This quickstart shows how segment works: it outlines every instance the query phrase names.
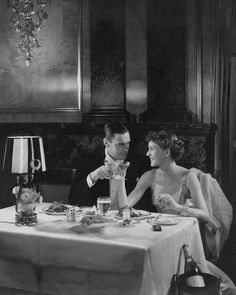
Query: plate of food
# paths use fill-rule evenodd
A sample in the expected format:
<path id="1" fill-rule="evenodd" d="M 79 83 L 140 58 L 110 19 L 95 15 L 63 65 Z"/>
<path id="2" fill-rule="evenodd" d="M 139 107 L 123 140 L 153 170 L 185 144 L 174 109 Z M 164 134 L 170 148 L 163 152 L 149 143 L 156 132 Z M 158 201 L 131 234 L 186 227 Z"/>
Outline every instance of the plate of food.
<path id="1" fill-rule="evenodd" d="M 84 216 L 92 217 L 97 215 L 97 209 L 95 205 L 92 207 L 83 207 L 81 211 L 81 214 Z"/>
<path id="2" fill-rule="evenodd" d="M 68 207 L 70 207 L 66 205 L 58 202 L 55 202 L 53 203 L 49 206 L 48 207 L 44 207 L 42 210 L 43 213 L 51 215 L 65 215 Z"/>
<path id="3" fill-rule="evenodd" d="M 131 219 L 133 220 L 135 220 L 147 218 L 152 214 L 150 212 L 143 210 L 137 210 L 133 208 L 129 209 L 132 211 L 130 211 Z M 121 210 L 117 211 L 114 211 L 113 216 L 118 219 L 123 219 L 123 211 Z"/>
<path id="4" fill-rule="evenodd" d="M 97 210 L 96 206 L 92 206 L 94 207 L 89 207 L 83 208 L 82 213 L 81 211 L 81 216 L 83 220 L 88 220 L 90 224 L 91 223 L 101 223 L 108 222 L 113 220 L 112 216 L 108 215 L 102 215 L 99 210 Z"/>
<path id="5" fill-rule="evenodd" d="M 107 223 L 114 223 L 114 220 L 112 218 L 100 215 L 88 216 L 89 215 L 83 216 L 85 215 L 81 216 L 80 221 L 79 219 L 80 224 L 88 226 L 96 224 L 96 226 L 99 226 L 99 224 L 101 225 Z"/>
<path id="6" fill-rule="evenodd" d="M 153 225 L 158 225 L 156 224 L 163 225 L 175 225 L 179 223 L 180 221 L 180 219 L 175 217 L 172 217 L 160 216 L 149 220 L 149 223 Z"/>

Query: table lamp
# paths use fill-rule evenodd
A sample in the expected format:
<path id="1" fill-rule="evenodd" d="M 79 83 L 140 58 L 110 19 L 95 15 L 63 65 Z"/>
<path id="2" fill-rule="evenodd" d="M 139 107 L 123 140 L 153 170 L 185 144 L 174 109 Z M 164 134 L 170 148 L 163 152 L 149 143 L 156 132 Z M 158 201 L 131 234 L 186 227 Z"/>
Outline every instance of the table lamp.
<path id="1" fill-rule="evenodd" d="M 35 174 L 46 171 L 46 167 L 44 150 L 42 137 L 38 136 L 8 136 L 6 142 L 3 163 L 2 170 L 6 172 L 12 173 L 17 175 L 17 181 L 18 185 L 13 189 L 16 199 L 16 213 L 15 220 L 17 225 L 33 225 L 37 223 L 37 215 L 34 211 L 36 206 L 36 202 L 40 202 L 42 198 L 40 194 L 39 189 L 35 181 Z"/>

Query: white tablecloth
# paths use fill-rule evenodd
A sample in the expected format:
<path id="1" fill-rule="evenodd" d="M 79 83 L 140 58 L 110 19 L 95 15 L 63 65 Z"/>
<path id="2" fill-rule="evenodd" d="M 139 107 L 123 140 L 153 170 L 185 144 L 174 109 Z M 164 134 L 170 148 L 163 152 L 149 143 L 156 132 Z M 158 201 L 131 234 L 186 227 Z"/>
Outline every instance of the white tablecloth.
<path id="1" fill-rule="evenodd" d="M 38 225 L 31 227 L 23 226 L 19 227 L 14 225 L 15 211 L 14 206 L 0 210 L 0 287 L 13 288 L 31 291 L 30 295 L 39 292 L 46 294 L 69 295 L 91 294 L 102 295 L 110 294 L 135 295 L 163 295 L 167 293 L 172 275 L 176 272 L 179 254 L 182 245 L 187 243 L 190 247 L 194 258 L 202 270 L 207 272 L 207 268 L 197 220 L 189 217 L 179 217 L 180 223 L 176 225 L 162 226 L 162 232 L 154 232 L 150 224 L 144 221 L 129 227 L 120 227 L 116 224 L 109 224 L 104 227 L 93 227 L 83 230 L 79 224 L 67 222 L 64 216 L 51 216 L 40 212 L 42 208 L 48 205 L 44 203 L 38 206 Z M 22 290 L 23 294 L 29 294 Z M 13 294 L 22 294 L 18 292 Z"/>

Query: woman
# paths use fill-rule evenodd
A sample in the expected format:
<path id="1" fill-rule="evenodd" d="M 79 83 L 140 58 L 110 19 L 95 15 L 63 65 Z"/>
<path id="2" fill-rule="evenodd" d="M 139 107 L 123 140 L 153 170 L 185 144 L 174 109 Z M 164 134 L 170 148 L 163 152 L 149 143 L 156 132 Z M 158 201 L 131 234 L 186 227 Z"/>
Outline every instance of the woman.
<path id="1" fill-rule="evenodd" d="M 143 174 L 139 180 L 134 190 L 131 192 L 126 200 L 126 204 L 132 208 L 140 199 L 149 186 L 152 188 L 153 194 L 152 201 L 158 212 L 180 214 L 184 216 L 191 216 L 196 217 L 205 223 L 211 220 L 206 203 L 202 194 L 200 184 L 196 175 L 196 174 L 185 168 L 176 164 L 176 161 L 180 159 L 184 151 L 184 143 L 173 134 L 163 131 L 157 132 L 150 132 L 146 139 L 148 143 L 148 150 L 146 154 L 150 159 L 151 165 L 153 169 Z M 121 204 L 125 204 L 126 193 L 123 184 L 120 184 L 119 203 Z"/>
<path id="2" fill-rule="evenodd" d="M 173 134 L 163 131 L 157 132 L 151 132 L 147 135 L 146 139 L 148 143 L 148 150 L 146 154 L 150 159 L 151 165 L 153 169 L 143 174 L 139 180 L 135 188 L 127 197 L 124 185 L 124 181 L 120 181 L 119 187 L 118 200 L 119 205 L 132 207 L 138 202 L 148 187 L 152 188 L 153 194 L 152 201 L 157 210 L 166 213 L 180 214 L 184 216 L 192 216 L 198 218 L 201 224 L 209 225 L 213 233 L 217 231 L 220 225 L 216 218 L 208 212 L 207 206 L 201 190 L 200 184 L 195 173 L 183 167 L 176 164 L 176 161 L 180 159 L 184 151 L 184 143 Z M 236 288 L 229 277 L 212 263 L 207 261 L 208 268 L 211 272 L 222 280 L 221 287 L 222 294 L 229 295 L 236 295 Z M 203 241 L 205 252 L 208 253 L 208 245 L 206 245 L 205 237 L 203 233 Z M 202 231 L 205 228 L 201 226 Z"/>

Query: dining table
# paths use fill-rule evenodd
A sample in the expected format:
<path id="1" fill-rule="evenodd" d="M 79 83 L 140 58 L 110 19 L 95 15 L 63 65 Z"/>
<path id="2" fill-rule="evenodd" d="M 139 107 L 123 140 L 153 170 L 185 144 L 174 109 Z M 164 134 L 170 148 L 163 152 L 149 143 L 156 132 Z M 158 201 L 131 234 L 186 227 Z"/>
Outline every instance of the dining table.
<path id="1" fill-rule="evenodd" d="M 49 207 L 50 203 L 37 204 L 37 214 L 38 224 L 31 226 L 15 225 L 15 206 L 7 207 L 0 210 L 0 294 L 8 295 L 12 294 L 23 295 L 49 294 L 56 295 L 133 295 L 166 295 L 169 289 L 172 276 L 176 273 L 179 261 L 180 251 L 184 244 L 188 244 L 193 257 L 203 272 L 208 272 L 197 218 L 153 213 L 143 214 L 142 218 L 131 218 L 130 225 L 124 225 L 115 212 L 107 221 L 88 225 L 81 224 L 81 217 L 78 213 L 75 221 L 69 221 L 65 214 L 48 214 L 45 209 Z M 169 221 L 162 223 L 160 231 L 153 231 L 153 220 L 161 219 Z M 183 272 L 184 261 L 182 258 L 180 272 Z"/>

